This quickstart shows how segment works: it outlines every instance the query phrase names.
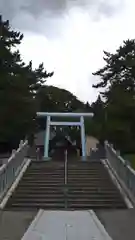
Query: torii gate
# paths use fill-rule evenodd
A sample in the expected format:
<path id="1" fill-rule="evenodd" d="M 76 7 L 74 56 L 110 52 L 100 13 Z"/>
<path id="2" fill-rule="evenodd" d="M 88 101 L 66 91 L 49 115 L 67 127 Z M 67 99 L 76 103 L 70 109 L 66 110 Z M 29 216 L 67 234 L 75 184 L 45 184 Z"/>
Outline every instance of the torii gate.
<path id="1" fill-rule="evenodd" d="M 93 117 L 93 113 L 74 113 L 70 112 L 62 113 L 41 112 L 37 112 L 37 116 L 42 117 L 47 117 L 46 126 L 45 142 L 44 145 L 44 159 L 47 160 L 48 160 L 49 156 L 48 155 L 49 148 L 50 130 L 50 126 L 80 126 L 81 130 L 81 136 L 82 154 L 82 159 L 85 160 L 86 158 L 86 145 L 85 132 L 84 117 Z M 79 117 L 80 119 L 80 121 L 76 122 L 67 122 L 51 121 L 51 117 L 73 117 L 71 118 Z"/>

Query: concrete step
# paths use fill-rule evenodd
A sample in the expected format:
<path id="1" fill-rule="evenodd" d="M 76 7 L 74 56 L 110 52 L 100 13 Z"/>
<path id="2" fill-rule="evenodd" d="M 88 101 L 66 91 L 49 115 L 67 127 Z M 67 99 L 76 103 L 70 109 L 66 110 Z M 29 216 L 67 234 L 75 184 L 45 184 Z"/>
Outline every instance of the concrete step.
<path id="1" fill-rule="evenodd" d="M 88 172 L 86 171 L 96 172 L 101 171 L 105 171 L 105 168 L 103 167 L 94 167 L 96 168 L 89 167 L 85 167 L 85 168 L 81 166 L 82 167 L 78 167 L 74 168 L 68 166 L 68 170 L 72 172 L 79 171 L 77 172 L 81 171 Z"/>
<path id="2" fill-rule="evenodd" d="M 82 210 L 89 209 L 94 209 L 92 210 L 101 209 L 125 209 L 125 205 L 120 204 L 122 203 L 118 204 L 117 203 L 115 204 L 116 203 L 110 204 L 112 203 L 108 203 L 104 202 L 106 203 L 84 203 L 86 204 L 82 203 L 77 203 L 79 204 L 75 203 L 73 203 L 69 204 L 68 202 L 68 208 L 74 210 L 80 210 L 84 209 Z"/>
<path id="3" fill-rule="evenodd" d="M 79 172 L 82 171 L 87 172 L 91 172 L 89 171 L 93 172 L 97 172 L 101 171 L 104 172 L 105 170 L 105 168 L 104 167 L 92 168 L 86 167 L 88 168 L 79 167 L 81 168 L 69 168 L 68 166 L 68 171 L 71 172 L 77 172 L 75 171 Z"/>
<path id="4" fill-rule="evenodd" d="M 59 184 L 60 183 L 64 184 L 64 179 L 35 179 L 37 180 L 33 179 L 28 179 L 30 180 L 26 179 L 28 180 L 24 179 L 23 178 L 22 183 L 33 184 L 41 184 L 39 183 L 44 184 L 42 183 L 49 184 L 55 184 L 53 183 L 57 184 L 58 183 Z"/>
<path id="5" fill-rule="evenodd" d="M 21 183 L 20 183 L 19 187 L 28 188 L 37 187 L 35 188 L 41 187 L 39 188 L 44 187 L 53 187 L 51 188 L 55 187 L 53 188 L 57 187 L 57 188 L 65 186 L 64 185 L 64 183 L 59 182 L 61 183 L 54 183 L 56 182 L 52 183 L 49 184 L 45 182 L 40 183 L 42 182 L 39 183 L 39 184 L 35 182 L 27 183 L 29 182 L 23 182 Z"/>
<path id="6" fill-rule="evenodd" d="M 58 194 L 52 193 L 50 194 L 46 193 L 42 193 L 35 195 L 37 194 L 25 193 L 26 194 L 22 193 L 17 193 L 10 199 L 14 200 L 12 199 L 25 199 L 25 198 L 33 200 L 31 199 L 35 198 L 46 199 L 56 198 L 54 199 L 59 199 L 63 198 L 65 199 L 64 193 Z M 101 194 L 103 195 L 97 194 L 86 193 L 84 194 L 67 194 L 69 200 L 74 199 L 90 199 L 88 200 L 97 199 L 104 199 L 104 197 L 107 199 L 113 199 L 117 200 L 118 198 L 121 199 L 119 195 L 118 197 L 118 194 L 107 194 L 109 193 L 105 194 Z"/>
<path id="7" fill-rule="evenodd" d="M 51 182 L 49 183 L 54 182 L 64 182 L 64 178 L 50 178 L 52 179 L 48 178 L 23 178 L 23 180 L 21 181 L 25 182 L 23 181 L 28 182 L 36 182 L 34 183 L 39 182 Z"/>
<path id="8" fill-rule="evenodd" d="M 55 204 L 60 203 L 64 203 L 65 201 L 65 199 L 63 198 L 49 198 L 51 199 L 45 198 L 37 198 L 39 197 L 31 198 L 22 198 L 14 197 L 10 199 L 10 201 L 11 205 L 13 203 L 23 203 L 21 204 L 26 203 L 42 203 L 40 204 L 45 203 L 57 203 Z"/>
<path id="9" fill-rule="evenodd" d="M 100 187 L 101 186 L 105 184 L 106 185 L 111 185 L 111 182 L 108 182 L 107 184 L 107 180 L 101 179 L 103 180 L 99 179 L 95 179 L 91 180 L 87 179 L 78 179 L 78 181 L 76 180 L 70 180 L 69 178 L 68 182 L 68 185 L 74 184 L 75 185 L 81 185 L 81 187 L 84 183 L 87 187 L 87 185 L 92 186 L 97 185 L 97 183 Z M 43 185 L 44 183 L 45 185 L 48 184 L 53 185 L 60 184 L 64 184 L 64 179 L 37 179 L 35 182 L 35 179 L 33 179 L 27 180 L 23 179 L 21 185 L 24 184 L 30 185 L 39 184 Z"/>
<path id="10" fill-rule="evenodd" d="M 43 197 L 47 198 L 56 197 L 64 197 L 66 193 L 64 191 L 64 189 L 60 191 L 42 191 L 42 192 L 40 191 L 35 193 L 31 191 L 23 190 L 25 191 L 16 191 L 12 196 L 25 198 L 26 197 Z M 73 192 L 69 191 L 68 193 L 67 191 L 67 196 L 70 197 L 77 198 L 81 197 L 79 198 L 95 198 L 93 197 L 98 198 L 105 198 L 103 197 L 109 198 L 120 197 L 119 194 L 120 193 L 115 192 L 109 193 L 111 192 L 105 192 L 99 193 L 95 191 L 95 192 L 88 191 L 86 192 Z"/>
<path id="11" fill-rule="evenodd" d="M 90 181 L 85 181 L 85 183 L 81 181 L 76 181 L 72 182 L 74 181 L 70 182 L 72 183 L 68 182 L 68 185 L 72 185 L 73 183 L 73 186 L 78 186 L 79 185 L 83 187 L 84 186 L 90 186 L 88 187 L 94 186 L 92 187 L 96 186 L 100 188 L 100 187 L 104 186 L 105 187 L 106 186 L 111 188 L 112 187 L 113 187 L 111 183 L 111 182 L 96 180 L 98 181 L 92 181 L 94 182 Z"/>
<path id="12" fill-rule="evenodd" d="M 91 171 L 86 171 L 88 172 L 81 170 L 83 171 L 80 171 L 72 172 L 68 170 L 68 175 L 71 176 L 79 176 L 77 177 L 81 176 L 82 176 L 82 177 L 86 175 L 87 176 L 103 176 L 106 175 L 104 176 L 108 175 L 108 173 L 100 171 L 93 171 L 95 172 Z"/>
<path id="13" fill-rule="evenodd" d="M 7 206 L 7 209 L 18 210 L 26 210 L 24 211 L 28 210 L 49 209 L 51 210 L 64 209 L 66 208 L 67 211 L 68 209 L 75 210 L 79 210 L 92 209 L 96 210 L 97 209 L 123 209 L 126 207 L 121 204 L 113 203 L 113 204 L 104 202 L 106 203 L 84 203 L 67 203 L 67 205 L 64 204 L 66 203 L 41 203 L 43 204 L 39 203 L 13 203 L 12 206 Z"/>
<path id="14" fill-rule="evenodd" d="M 56 190 L 60 190 L 66 187 L 65 186 L 64 184 L 57 185 L 59 184 L 54 185 L 50 185 L 46 184 L 48 185 L 42 185 L 44 186 L 40 185 L 41 186 L 33 185 L 27 186 L 27 184 L 23 185 L 19 185 L 16 189 L 15 191 L 25 190 L 32 191 L 36 191 L 34 192 L 39 191 L 45 191 L 49 190 L 51 191 Z"/>
<path id="15" fill-rule="evenodd" d="M 94 177 L 88 176 L 90 177 L 84 176 L 86 177 L 83 177 L 79 178 L 75 177 L 71 178 L 73 177 L 68 177 L 68 182 L 78 182 L 79 181 L 83 182 L 96 181 L 94 182 L 100 181 L 105 182 L 103 181 L 108 181 L 108 178 L 106 177 L 101 178 L 103 177 Z"/>
<path id="16" fill-rule="evenodd" d="M 65 202 L 63 203 L 42 203 L 42 205 L 39 201 L 39 203 L 33 202 L 35 203 L 29 203 L 25 202 L 27 203 L 12 203 L 12 205 L 8 206 L 7 204 L 6 208 L 9 209 L 15 210 L 20 209 L 18 210 L 22 209 L 20 210 L 35 209 L 33 210 L 38 209 L 36 210 L 41 209 L 50 209 L 54 210 L 61 209 L 65 209 Z"/>
<path id="17" fill-rule="evenodd" d="M 32 177 L 37 178 L 35 177 L 40 178 L 41 177 L 42 178 L 47 177 L 45 178 L 50 178 L 50 174 L 51 176 L 52 177 L 57 177 L 55 178 L 59 177 L 57 178 L 62 177 L 64 177 L 64 173 L 60 174 L 55 173 L 49 174 L 51 173 L 27 173 L 23 175 L 25 176 L 23 177 L 28 178 Z"/>
<path id="18" fill-rule="evenodd" d="M 34 194 L 30 193 L 24 193 L 26 194 L 22 193 L 18 193 L 18 192 L 11 198 L 14 199 L 12 198 L 20 199 L 18 198 L 23 199 L 27 198 L 29 199 L 31 198 L 32 199 L 36 197 L 43 199 L 55 198 L 59 199 L 64 198 L 64 194 L 62 192 L 58 194 L 56 193 L 41 193 L 37 194 L 37 195 L 33 193 Z"/>
<path id="19" fill-rule="evenodd" d="M 59 191 L 65 188 L 65 185 L 61 184 L 63 185 L 48 185 L 50 186 L 46 185 L 38 186 L 34 185 L 30 186 L 27 186 L 27 184 L 23 185 L 19 185 L 17 189 L 15 190 L 18 191 L 33 191 L 37 192 L 44 191 Z M 92 191 L 96 191 L 96 192 L 98 191 L 99 193 L 105 191 L 118 191 L 115 187 L 114 185 L 113 187 L 112 185 L 111 190 L 109 186 L 101 186 L 103 187 L 95 186 L 77 186 L 77 185 L 75 186 L 71 185 L 66 187 L 69 191 L 73 192 L 76 191 L 87 191 L 91 192 Z"/>
<path id="20" fill-rule="evenodd" d="M 38 194 L 42 192 L 45 193 L 49 193 L 47 194 L 52 193 L 61 193 L 63 191 L 64 187 L 63 188 L 59 188 L 55 187 L 57 188 L 49 187 L 43 188 L 41 187 L 37 188 L 39 187 L 33 188 L 23 188 L 19 186 L 15 191 L 16 194 L 16 192 L 19 193 L 29 193 L 29 192 L 34 194 L 37 193 Z"/>
<path id="21" fill-rule="evenodd" d="M 62 170 L 57 170 L 53 169 L 51 170 L 43 169 L 39 170 L 41 169 L 37 170 L 34 170 L 32 169 L 28 171 L 27 170 L 26 174 L 47 174 L 45 175 L 50 174 L 55 174 L 64 175 L 64 169 Z"/>

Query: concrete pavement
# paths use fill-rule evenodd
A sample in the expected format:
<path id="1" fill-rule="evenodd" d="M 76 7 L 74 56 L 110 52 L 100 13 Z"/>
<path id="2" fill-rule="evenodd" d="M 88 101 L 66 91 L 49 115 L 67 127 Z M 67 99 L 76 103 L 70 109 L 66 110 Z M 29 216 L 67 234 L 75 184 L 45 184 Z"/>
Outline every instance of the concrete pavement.
<path id="1" fill-rule="evenodd" d="M 135 209 L 129 209 L 125 210 L 109 210 L 103 211 L 105 210 L 96 211 L 96 213 L 99 219 L 104 226 L 107 231 L 112 238 L 114 240 L 131 240 L 135 239 Z"/>
<path id="2" fill-rule="evenodd" d="M 35 212 L 22 212 L 16 211 L 18 212 L 6 211 L 0 211 L 0 240 L 20 240 L 29 226 L 29 225 L 37 213 Z"/>
<path id="3" fill-rule="evenodd" d="M 63 239 L 70 240 L 112 240 L 101 224 L 92 210 L 90 211 L 48 211 L 40 210 L 31 225 L 22 239 L 23 240 L 37 240 L 42 239 L 55 240 L 65 240 Z"/>

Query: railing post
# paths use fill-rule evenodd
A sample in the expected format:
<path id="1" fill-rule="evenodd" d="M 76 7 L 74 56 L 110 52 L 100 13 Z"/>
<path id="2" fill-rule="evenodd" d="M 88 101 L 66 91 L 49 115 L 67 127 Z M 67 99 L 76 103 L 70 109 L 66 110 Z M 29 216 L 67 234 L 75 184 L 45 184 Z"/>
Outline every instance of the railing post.
<path id="1" fill-rule="evenodd" d="M 37 159 L 39 162 L 40 158 L 40 149 L 38 147 L 36 150 Z"/>
<path id="2" fill-rule="evenodd" d="M 23 144 L 23 140 L 21 140 L 19 146 L 19 148 L 21 148 Z"/>
<path id="3" fill-rule="evenodd" d="M 68 207 L 68 184 L 67 186 L 68 182 L 68 174 L 67 176 L 68 172 L 68 168 L 67 170 L 68 166 L 67 168 L 68 161 L 67 156 L 67 150 L 65 150 L 65 165 L 64 169 L 65 167 L 64 172 L 64 189 L 65 203 L 65 209 L 69 208 Z"/>
<path id="4" fill-rule="evenodd" d="M 64 182 L 66 186 L 67 184 L 67 150 L 65 150 L 65 171 Z"/>
<path id="5" fill-rule="evenodd" d="M 11 156 L 16 154 L 16 150 L 14 149 L 13 148 Z"/>

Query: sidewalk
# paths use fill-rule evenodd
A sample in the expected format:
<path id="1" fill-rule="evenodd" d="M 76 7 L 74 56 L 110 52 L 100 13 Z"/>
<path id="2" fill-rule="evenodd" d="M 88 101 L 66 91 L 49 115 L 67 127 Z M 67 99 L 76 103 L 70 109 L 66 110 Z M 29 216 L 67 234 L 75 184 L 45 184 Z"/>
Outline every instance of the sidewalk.
<path id="1" fill-rule="evenodd" d="M 96 213 L 101 222 L 104 226 L 110 235 L 113 239 L 114 240 L 131 240 L 135 239 L 135 209 L 129 209 L 125 210 L 115 210 L 109 211 L 111 210 L 104 211 L 102 210 L 96 211 Z"/>

